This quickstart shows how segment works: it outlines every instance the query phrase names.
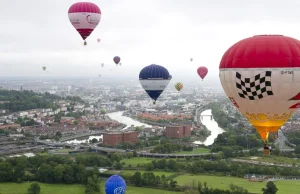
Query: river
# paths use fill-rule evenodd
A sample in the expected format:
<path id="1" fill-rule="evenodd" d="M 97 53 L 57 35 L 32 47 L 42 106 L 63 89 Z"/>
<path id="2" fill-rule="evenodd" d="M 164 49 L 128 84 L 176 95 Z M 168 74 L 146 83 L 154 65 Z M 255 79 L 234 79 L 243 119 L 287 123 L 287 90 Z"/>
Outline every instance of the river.
<path id="1" fill-rule="evenodd" d="M 68 141 L 64 142 L 66 143 L 71 144 L 73 143 L 75 144 L 88 143 L 89 145 L 89 140 L 91 140 L 95 138 L 96 139 L 99 141 L 102 141 L 103 135 L 99 135 L 101 136 L 89 136 L 85 138 L 80 138 L 79 140 L 75 139 Z"/>
<path id="2" fill-rule="evenodd" d="M 205 146 L 212 145 L 214 143 L 214 139 L 217 138 L 218 135 L 224 132 L 224 130 L 218 126 L 218 124 L 213 118 L 212 121 L 210 116 L 202 116 L 202 119 L 201 116 L 200 116 L 202 124 L 206 126 L 208 130 L 212 131 L 211 132 L 211 135 L 207 137 L 207 139 L 203 142 L 197 141 L 193 143 L 198 144 L 202 144 L 207 145 Z M 209 110 L 202 111 L 201 115 L 212 115 L 210 108 Z"/>
<path id="3" fill-rule="evenodd" d="M 138 126 L 142 126 L 144 125 L 146 127 L 151 127 L 151 125 L 145 124 L 126 116 L 122 116 L 123 111 L 118 111 L 120 112 L 114 112 L 106 114 L 108 116 L 112 119 L 118 121 L 120 123 L 126 124 L 127 126 L 123 129 L 125 129 L 131 126 L 131 125 Z"/>

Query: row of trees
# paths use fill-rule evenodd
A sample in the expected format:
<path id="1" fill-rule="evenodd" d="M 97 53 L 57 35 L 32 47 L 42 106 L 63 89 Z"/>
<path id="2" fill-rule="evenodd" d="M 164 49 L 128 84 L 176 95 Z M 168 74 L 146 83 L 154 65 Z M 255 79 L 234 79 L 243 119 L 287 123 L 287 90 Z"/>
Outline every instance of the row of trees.
<path id="1" fill-rule="evenodd" d="M 192 151 L 193 149 L 193 147 L 189 146 L 187 146 L 179 144 L 167 143 L 163 143 L 165 144 L 160 144 L 155 146 L 151 152 L 154 153 L 170 153 L 180 151 Z"/>
<path id="2" fill-rule="evenodd" d="M 243 163 L 241 164 L 233 162 L 230 162 L 230 160 L 219 160 L 215 161 L 205 160 L 195 160 L 186 162 L 182 162 L 173 160 L 167 160 L 163 159 L 161 160 L 154 160 L 150 163 L 145 165 L 146 170 L 151 171 L 157 169 L 168 171 L 180 172 L 184 170 L 189 173 L 195 174 L 204 173 L 215 173 L 220 172 L 225 175 L 229 175 L 239 177 L 244 177 L 245 174 L 251 174 L 270 175 L 274 176 L 278 175 L 285 176 L 295 176 L 300 177 L 300 170 L 295 167 L 290 168 L 271 166 L 260 166 Z"/>
<path id="3" fill-rule="evenodd" d="M 87 184 L 88 178 L 95 174 L 99 173 L 97 168 L 91 170 L 87 170 L 84 165 L 78 162 L 77 163 L 67 158 L 55 156 L 37 156 L 28 158 L 24 156 L 25 157 L 13 158 L 8 158 L 4 161 L 0 161 L 0 182 L 17 182 L 19 183 L 25 181 L 37 181 L 47 183 L 64 183 L 69 184 L 76 183 Z"/>
<path id="4" fill-rule="evenodd" d="M 191 187 L 190 189 L 185 191 L 185 194 L 249 194 L 249 192 L 245 189 L 241 187 L 231 184 L 229 185 L 229 189 L 225 190 L 220 189 L 216 188 L 209 188 L 206 182 L 205 181 L 203 185 L 199 180 L 197 184 L 194 181 L 193 184 L 189 187 Z M 262 188 L 263 194 L 276 194 L 278 190 L 274 182 L 271 181 L 267 182 L 267 183 L 265 188 Z"/>

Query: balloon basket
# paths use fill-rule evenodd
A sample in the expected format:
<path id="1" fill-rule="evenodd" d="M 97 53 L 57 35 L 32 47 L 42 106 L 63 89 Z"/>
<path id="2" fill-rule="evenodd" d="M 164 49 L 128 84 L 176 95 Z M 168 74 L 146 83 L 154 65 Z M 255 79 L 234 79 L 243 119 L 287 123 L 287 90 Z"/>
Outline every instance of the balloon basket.
<path id="1" fill-rule="evenodd" d="M 86 40 L 84 43 L 84 46 L 88 45 L 87 44 Z"/>
<path id="2" fill-rule="evenodd" d="M 154 105 L 157 103 L 154 101 L 153 104 Z"/>
<path id="3" fill-rule="evenodd" d="M 264 147 L 264 156 L 270 156 L 270 150 L 269 149 L 265 149 Z"/>

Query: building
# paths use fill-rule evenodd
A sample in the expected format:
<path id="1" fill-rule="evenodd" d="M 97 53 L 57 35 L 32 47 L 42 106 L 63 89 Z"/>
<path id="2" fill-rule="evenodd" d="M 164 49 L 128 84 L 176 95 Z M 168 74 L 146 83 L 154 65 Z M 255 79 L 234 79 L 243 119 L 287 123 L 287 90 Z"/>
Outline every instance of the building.
<path id="1" fill-rule="evenodd" d="M 138 142 L 138 138 L 139 132 L 137 131 L 119 131 L 115 132 L 111 132 L 105 133 L 103 135 L 103 143 L 104 145 L 113 146 L 120 144 L 129 143 L 136 143 Z"/>
<path id="2" fill-rule="evenodd" d="M 165 136 L 169 138 L 181 138 L 187 136 L 191 136 L 191 126 L 189 125 L 180 125 L 176 126 L 168 126 L 166 127 Z"/>

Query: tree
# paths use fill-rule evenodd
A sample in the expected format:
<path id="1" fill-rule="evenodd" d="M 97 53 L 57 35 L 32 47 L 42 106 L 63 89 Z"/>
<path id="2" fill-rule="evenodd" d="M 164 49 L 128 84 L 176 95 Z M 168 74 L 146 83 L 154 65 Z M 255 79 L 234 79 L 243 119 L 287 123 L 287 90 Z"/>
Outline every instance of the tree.
<path id="1" fill-rule="evenodd" d="M 78 121 L 76 120 L 74 120 L 74 125 L 78 125 Z"/>
<path id="2" fill-rule="evenodd" d="M 28 189 L 28 194 L 39 194 L 41 190 L 41 189 L 38 183 L 32 183 Z"/>
<path id="3" fill-rule="evenodd" d="M 140 172 L 135 172 L 135 173 L 131 178 L 132 182 L 136 185 L 135 186 L 139 187 L 142 186 L 143 182 L 142 176 Z"/>
<path id="4" fill-rule="evenodd" d="M 137 157 L 137 151 L 135 149 L 133 152 L 133 157 Z"/>
<path id="5" fill-rule="evenodd" d="M 266 184 L 266 188 L 262 188 L 263 194 L 276 194 L 278 190 L 275 184 L 273 183 L 275 182 L 270 181 Z"/>
<path id="6" fill-rule="evenodd" d="M 300 145 L 297 145 L 295 149 L 295 153 L 298 154 L 300 154 Z"/>
<path id="7" fill-rule="evenodd" d="M 62 133 L 59 131 L 57 131 L 55 136 L 59 137 L 60 139 L 62 137 Z"/>
<path id="8" fill-rule="evenodd" d="M 102 115 L 103 120 L 105 117 L 106 112 L 105 109 L 101 109 L 100 112 Z"/>
<path id="9" fill-rule="evenodd" d="M 86 187 L 85 194 L 94 194 L 99 193 L 97 194 L 101 193 L 100 186 L 99 182 L 100 182 L 96 175 L 92 175 L 94 176 L 88 178 L 88 181 Z"/>
<path id="10" fill-rule="evenodd" d="M 176 181 L 172 179 L 171 179 L 169 183 L 171 190 L 174 190 L 175 189 L 177 185 L 177 181 Z"/>
<path id="11" fill-rule="evenodd" d="M 101 109 L 101 111 L 100 111 L 102 115 L 106 114 L 106 113 L 105 109 Z"/>
<path id="12" fill-rule="evenodd" d="M 118 162 L 122 160 L 122 155 L 121 154 L 116 152 L 117 153 L 112 154 L 111 156 L 111 160 L 114 161 Z"/>
<path id="13" fill-rule="evenodd" d="M 138 126 L 135 128 L 136 131 L 141 132 L 142 130 L 142 128 Z"/>
<path id="14" fill-rule="evenodd" d="M 97 143 L 98 140 L 95 138 L 94 138 L 90 141 L 93 143 Z"/>

